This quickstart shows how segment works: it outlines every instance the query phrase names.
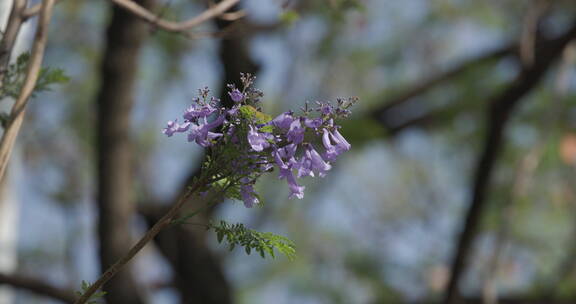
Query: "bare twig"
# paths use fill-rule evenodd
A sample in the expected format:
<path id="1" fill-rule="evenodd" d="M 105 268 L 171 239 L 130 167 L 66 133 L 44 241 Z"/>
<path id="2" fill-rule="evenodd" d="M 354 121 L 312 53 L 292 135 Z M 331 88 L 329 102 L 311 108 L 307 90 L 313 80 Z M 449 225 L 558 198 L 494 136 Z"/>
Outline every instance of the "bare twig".
<path id="1" fill-rule="evenodd" d="M 6 28 L 2 34 L 2 38 L 0 42 L 0 88 L 2 84 L 3 75 L 10 61 L 10 57 L 12 52 L 13 47 L 23 22 L 22 13 L 26 6 L 26 1 L 22 0 L 14 0 L 13 3 L 6 27 Z"/>
<path id="2" fill-rule="evenodd" d="M 238 11 L 226 13 L 221 14 L 219 17 L 220 19 L 228 21 L 234 21 L 242 18 L 246 16 L 247 14 L 245 10 L 238 10 Z"/>
<path id="3" fill-rule="evenodd" d="M 3 177 L 17 136 L 23 121 L 26 105 L 36 85 L 43 60 L 45 48 L 47 43 L 48 27 L 51 17 L 54 4 L 54 0 L 43 0 L 39 20 L 37 27 L 28 68 L 24 82 L 20 94 L 11 109 L 10 120 L 7 125 L 4 133 L 0 141 L 0 179 Z"/>
<path id="4" fill-rule="evenodd" d="M 435 76 L 426 80 L 424 80 L 405 91 L 390 99 L 383 105 L 373 111 L 372 115 L 378 122 L 386 123 L 386 115 L 393 109 L 434 88 L 441 84 L 451 80 L 474 67 L 506 56 L 513 54 L 517 44 L 511 43 L 481 55 L 465 61 L 444 72 L 439 73 Z"/>
<path id="5" fill-rule="evenodd" d="M 143 249 L 146 244 L 153 240 L 156 235 L 165 228 L 169 226 L 178 214 L 179 211 L 188 200 L 204 183 L 204 181 L 198 181 L 197 183 L 190 187 L 160 220 L 149 230 L 142 237 L 124 256 L 106 270 L 95 283 L 94 282 L 74 304 L 85 304 L 95 292 L 99 289 L 129 262 L 137 253 Z"/>
<path id="6" fill-rule="evenodd" d="M 112 2 L 136 15 L 136 16 L 153 25 L 170 32 L 174 32 L 183 33 L 197 26 L 202 23 L 225 13 L 229 9 L 241 0 L 225 0 L 210 8 L 194 18 L 180 22 L 176 22 L 163 19 L 131 0 L 111 0 Z"/>
<path id="7" fill-rule="evenodd" d="M 65 303 L 73 303 L 75 298 L 74 294 L 70 291 L 58 288 L 36 279 L 26 277 L 19 275 L 14 275 L 4 274 L 0 273 L 0 285 L 10 285 L 10 286 L 30 291 L 37 294 L 53 298 L 61 301 Z"/>
<path id="8" fill-rule="evenodd" d="M 37 4 L 24 10 L 21 15 L 24 20 L 26 20 L 36 15 L 40 12 L 42 3 L 37 3 Z M 56 0 L 56 2 L 60 1 L 61 0 Z"/>

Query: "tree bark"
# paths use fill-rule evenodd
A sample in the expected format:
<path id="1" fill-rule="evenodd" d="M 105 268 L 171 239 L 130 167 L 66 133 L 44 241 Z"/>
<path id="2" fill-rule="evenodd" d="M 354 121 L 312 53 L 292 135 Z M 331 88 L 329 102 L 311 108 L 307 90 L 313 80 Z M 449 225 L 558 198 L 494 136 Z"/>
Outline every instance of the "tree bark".
<path id="1" fill-rule="evenodd" d="M 130 115 L 134 98 L 133 90 L 136 78 L 140 50 L 146 35 L 146 25 L 136 17 L 117 6 L 113 6 L 111 20 L 106 33 L 106 44 L 100 69 L 101 82 L 96 102 L 97 108 L 97 137 L 98 191 L 100 254 L 101 270 L 105 270 L 128 251 L 132 243 L 131 232 L 131 224 L 134 211 L 132 165 L 132 146 L 130 136 Z M 128 267 L 105 285 L 107 304 L 138 304 L 142 303 L 133 277 Z M 152 0 L 140 0 L 140 4 L 146 7 L 152 5 Z"/>

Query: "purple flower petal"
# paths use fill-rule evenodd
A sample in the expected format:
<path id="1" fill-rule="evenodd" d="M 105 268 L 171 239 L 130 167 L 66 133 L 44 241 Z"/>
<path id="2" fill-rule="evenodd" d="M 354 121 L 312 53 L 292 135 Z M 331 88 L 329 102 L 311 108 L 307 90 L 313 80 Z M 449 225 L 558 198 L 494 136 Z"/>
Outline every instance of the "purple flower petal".
<path id="1" fill-rule="evenodd" d="M 321 103 L 319 109 L 318 107 L 318 111 L 322 113 L 324 115 L 329 115 L 333 113 L 333 106 L 328 103 Z"/>
<path id="2" fill-rule="evenodd" d="M 291 171 L 286 170 L 289 172 L 283 172 L 286 177 L 291 193 L 289 197 L 289 198 L 296 197 L 301 200 L 304 196 L 303 192 L 305 188 L 305 186 L 301 186 L 297 184 L 294 176 Z"/>
<path id="3" fill-rule="evenodd" d="M 228 93 L 231 98 L 234 102 L 240 102 L 244 97 L 244 95 L 237 89 L 233 89 L 232 91 Z"/>
<path id="4" fill-rule="evenodd" d="M 288 129 L 294 120 L 293 115 L 292 117 L 292 112 L 286 112 L 281 114 L 272 120 L 271 123 L 274 126 L 283 129 Z"/>
<path id="5" fill-rule="evenodd" d="M 324 154 L 324 158 L 329 161 L 335 161 L 338 155 L 339 155 L 344 151 L 346 151 L 340 148 L 339 148 L 331 143 L 331 138 L 334 139 L 334 136 L 327 129 L 323 129 L 323 134 L 322 139 L 323 145 L 326 151 Z"/>
<path id="6" fill-rule="evenodd" d="M 246 208 L 252 208 L 254 205 L 259 203 L 259 201 L 255 194 L 255 192 L 252 184 L 244 184 L 240 187 L 240 191 L 242 199 L 244 203 Z"/>
<path id="7" fill-rule="evenodd" d="M 270 146 L 268 139 L 273 135 L 265 133 L 261 133 L 254 129 L 254 128 L 251 124 L 249 127 L 250 129 L 248 133 L 248 141 L 253 150 L 257 152 L 260 152 Z"/>
<path id="8" fill-rule="evenodd" d="M 182 124 L 181 125 L 177 123 L 177 120 L 172 121 L 168 121 L 166 129 L 165 127 L 162 132 L 169 137 L 171 137 L 174 133 L 185 132 L 189 129 L 190 125 L 190 122 L 186 122 Z"/>
<path id="9" fill-rule="evenodd" d="M 295 169 L 297 169 L 297 177 L 300 178 L 305 176 L 309 176 L 314 177 L 314 173 L 312 170 L 312 162 L 310 158 L 306 157 L 301 157 L 297 164 L 295 165 Z"/>
<path id="10" fill-rule="evenodd" d="M 193 121 L 197 120 L 197 119 L 209 116 L 216 111 L 218 110 L 210 105 L 197 106 L 199 105 L 192 105 L 186 109 L 184 114 L 183 116 L 186 120 Z"/>
<path id="11" fill-rule="evenodd" d="M 287 139 L 291 142 L 295 144 L 299 144 L 303 141 L 304 137 L 305 128 L 303 128 L 300 122 L 300 120 L 294 120 L 290 125 L 289 130 L 286 135 Z"/>
<path id="12" fill-rule="evenodd" d="M 306 156 L 310 158 L 312 166 L 312 170 L 316 171 L 319 175 L 320 177 L 324 177 L 327 171 L 331 169 L 331 165 L 323 160 L 319 153 L 314 149 L 312 147 L 308 147 L 310 148 L 306 150 Z"/>
<path id="13" fill-rule="evenodd" d="M 223 135 L 219 133 L 208 132 L 212 129 L 220 125 L 224 122 L 225 116 L 221 114 L 217 119 L 210 123 L 206 123 L 198 125 L 192 125 L 191 130 L 188 136 L 188 142 L 194 141 L 198 144 L 203 147 L 207 147 L 212 145 L 212 139 L 216 138 Z"/>
<path id="14" fill-rule="evenodd" d="M 304 123 L 305 125 L 306 126 L 310 128 L 314 128 L 314 129 L 318 128 L 322 125 L 323 121 L 323 119 L 321 118 L 316 118 L 312 119 L 306 118 Z"/>
<path id="15" fill-rule="evenodd" d="M 351 146 L 346 140 L 338 131 L 336 128 L 333 133 L 330 134 L 332 139 L 333 139 L 337 146 L 337 147 L 343 151 L 348 151 L 351 147 Z"/>

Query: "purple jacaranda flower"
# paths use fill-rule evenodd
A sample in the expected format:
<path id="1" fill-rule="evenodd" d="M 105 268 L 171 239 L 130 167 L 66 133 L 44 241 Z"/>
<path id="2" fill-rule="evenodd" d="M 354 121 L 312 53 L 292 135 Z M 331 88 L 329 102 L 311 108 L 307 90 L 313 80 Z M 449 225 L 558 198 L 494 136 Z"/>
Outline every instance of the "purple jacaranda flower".
<path id="1" fill-rule="evenodd" d="M 303 141 L 304 137 L 305 128 L 301 126 L 300 120 L 294 120 L 290 125 L 288 132 L 286 134 L 287 139 L 291 142 L 295 144 L 299 144 Z"/>
<path id="2" fill-rule="evenodd" d="M 293 167 L 297 162 L 294 157 L 297 147 L 294 143 L 281 148 L 273 150 L 273 156 L 276 164 L 280 170 L 279 178 L 281 179 L 287 177 L 286 174 L 291 171 Z"/>
<path id="3" fill-rule="evenodd" d="M 240 188 L 240 193 L 245 206 L 246 207 L 251 209 L 254 205 L 259 203 L 259 201 L 255 194 L 257 194 L 255 192 L 252 184 L 242 184 Z"/>
<path id="4" fill-rule="evenodd" d="M 232 91 L 228 93 L 231 98 L 234 102 L 240 102 L 244 97 L 244 95 L 237 89 L 233 89 Z"/>
<path id="5" fill-rule="evenodd" d="M 334 141 L 336 144 L 337 148 L 341 150 L 342 152 L 347 151 L 351 148 L 351 146 L 343 136 L 339 133 L 338 129 L 335 129 L 334 132 L 331 133 L 331 137 Z"/>
<path id="6" fill-rule="evenodd" d="M 313 119 L 307 118 L 306 117 L 304 123 L 306 127 L 313 128 L 315 129 L 320 127 L 323 123 L 323 119 L 321 118 L 315 118 Z"/>
<path id="7" fill-rule="evenodd" d="M 210 105 L 201 105 L 203 106 L 192 105 L 186 109 L 184 114 L 183 117 L 187 120 L 191 121 L 195 121 L 196 119 L 206 117 L 218 110 L 214 107 Z"/>
<path id="8" fill-rule="evenodd" d="M 295 155 L 296 151 L 298 147 L 297 145 L 292 143 L 293 144 L 286 145 L 285 147 L 277 149 L 278 153 L 278 155 L 282 158 L 287 160 L 291 162 Z"/>
<path id="9" fill-rule="evenodd" d="M 331 169 L 331 165 L 323 159 L 317 151 L 310 144 L 306 144 L 306 149 L 303 156 L 299 160 L 295 167 L 298 171 L 297 172 L 297 177 L 309 176 L 314 177 L 316 172 L 321 178 L 325 176 L 327 171 Z"/>
<path id="10" fill-rule="evenodd" d="M 325 176 L 327 171 L 331 169 L 331 165 L 328 163 L 324 161 L 320 155 L 311 145 L 307 145 L 307 147 L 305 153 L 305 157 L 311 160 L 311 169 L 317 173 L 320 177 L 324 177 Z"/>
<path id="11" fill-rule="evenodd" d="M 280 150 L 282 149 L 277 149 L 272 153 L 277 166 L 282 170 L 283 169 L 289 169 L 289 165 L 285 163 L 283 159 L 282 158 L 281 152 Z M 279 176 L 279 178 L 284 178 L 281 176 Z M 282 171 L 281 172 L 282 174 Z"/>
<path id="12" fill-rule="evenodd" d="M 229 108 L 222 107 L 216 98 L 208 96 L 209 92 L 207 88 L 200 90 L 200 96 L 194 98 L 193 103 L 184 113 L 184 123 L 180 124 L 175 120 L 168 123 L 163 131 L 168 137 L 178 132 L 187 132 L 189 141 L 195 142 L 202 147 L 213 147 L 210 157 L 203 165 L 203 170 L 221 170 L 230 181 L 234 181 L 240 192 L 228 195 L 241 199 L 248 208 L 260 203 L 254 188 L 259 177 L 276 167 L 279 173 L 278 178 L 286 180 L 290 190 L 290 198 L 303 198 L 305 187 L 298 184 L 298 178 L 309 176 L 324 176 L 332 168 L 332 162 L 343 152 L 348 150 L 352 147 L 339 132 L 339 126 L 334 124 L 334 119 L 343 118 L 349 114 L 348 108 L 355 102 L 351 98 L 348 102 L 338 99 L 338 105 L 333 106 L 327 102 L 318 102 L 314 108 L 304 107 L 302 115 L 297 115 L 291 111 L 283 113 L 268 122 L 265 115 L 244 115 L 246 111 L 239 111 L 245 108 L 260 111 L 261 107 L 259 100 L 262 94 L 251 87 L 253 78 L 242 75 L 242 90 L 236 89 L 236 85 L 227 85 L 227 91 L 234 104 Z M 313 145 L 316 140 L 322 138 L 323 150 L 317 150 L 320 146 Z M 236 151 L 239 153 L 227 153 L 227 151 Z"/>
<path id="13" fill-rule="evenodd" d="M 332 114 L 333 110 L 333 106 L 328 103 L 319 103 L 318 102 L 319 106 L 317 110 L 324 115 L 328 115 Z"/>
<path id="14" fill-rule="evenodd" d="M 304 196 L 303 192 L 305 188 L 305 186 L 301 186 L 297 184 L 294 176 L 291 170 L 280 169 L 282 170 L 280 171 L 287 171 L 280 173 L 284 176 L 286 176 L 286 179 L 288 183 L 290 191 L 291 191 L 289 198 L 296 197 L 301 200 Z"/>
<path id="15" fill-rule="evenodd" d="M 181 125 L 177 123 L 177 119 L 173 121 L 168 121 L 167 123 L 167 127 L 163 129 L 163 133 L 169 137 L 171 137 L 174 133 L 181 132 L 185 132 L 189 129 L 190 125 L 190 122 L 186 122 L 182 124 Z"/>
<path id="16" fill-rule="evenodd" d="M 324 157 L 329 161 L 334 161 L 338 155 L 345 151 L 349 150 L 351 146 L 344 138 L 336 129 L 332 132 L 328 131 L 327 129 L 323 129 L 323 133 L 322 140 L 324 147 L 326 150 Z M 334 145 L 331 143 L 334 142 Z"/>
<path id="17" fill-rule="evenodd" d="M 299 178 L 303 177 L 308 176 L 314 177 L 314 173 L 312 170 L 312 162 L 311 158 L 303 156 L 298 161 L 295 166 L 295 169 L 297 169 L 297 177 Z"/>
<path id="18" fill-rule="evenodd" d="M 222 124 L 225 120 L 225 116 L 221 114 L 217 119 L 210 123 L 206 123 L 206 118 L 204 118 L 204 124 L 196 125 L 192 125 L 191 131 L 188 136 L 188 141 L 194 141 L 202 147 L 206 147 L 211 146 L 212 142 L 211 140 L 223 135 L 220 133 L 216 133 L 210 132 L 210 130 Z"/>
<path id="19" fill-rule="evenodd" d="M 248 141 L 253 150 L 257 152 L 260 152 L 265 149 L 269 147 L 270 147 L 270 142 L 267 140 L 272 139 L 273 139 L 273 135 L 268 133 L 264 133 L 258 132 L 251 124 L 249 127 L 248 137 Z"/>
<path id="20" fill-rule="evenodd" d="M 285 112 L 281 114 L 275 118 L 270 122 L 273 126 L 283 129 L 288 129 L 294 120 L 293 115 L 292 117 L 292 112 L 288 111 L 290 112 Z"/>

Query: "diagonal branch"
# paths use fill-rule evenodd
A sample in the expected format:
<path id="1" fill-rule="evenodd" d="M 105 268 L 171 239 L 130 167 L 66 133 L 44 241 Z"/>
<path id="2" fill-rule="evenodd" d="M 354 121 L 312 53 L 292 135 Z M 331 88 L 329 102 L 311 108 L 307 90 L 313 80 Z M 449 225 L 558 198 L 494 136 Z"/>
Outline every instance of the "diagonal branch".
<path id="1" fill-rule="evenodd" d="M 186 192 L 182 194 L 177 203 L 172 206 L 165 215 L 144 234 L 137 243 L 133 245 L 127 253 L 112 265 L 101 275 L 99 279 L 95 282 L 84 292 L 80 298 L 76 300 L 75 304 L 84 304 L 91 298 L 94 293 L 113 277 L 136 256 L 136 254 L 142 250 L 146 244 L 153 240 L 156 235 L 171 224 L 178 214 L 179 211 L 192 195 L 196 193 L 200 187 L 204 186 L 202 181 L 197 182 L 194 186 L 190 186 Z"/>
<path id="2" fill-rule="evenodd" d="M 387 135 L 394 136 L 406 129 L 416 127 L 431 127 L 437 125 L 442 119 L 445 109 L 431 109 L 424 113 L 416 116 L 403 118 L 404 115 L 396 115 L 400 112 L 403 112 L 406 106 L 410 109 L 413 104 L 412 101 L 416 102 L 415 98 L 424 94 L 431 90 L 456 78 L 463 73 L 483 64 L 506 57 L 512 56 L 516 58 L 521 55 L 517 52 L 521 45 L 517 42 L 507 44 L 477 57 L 467 60 L 444 72 L 438 74 L 413 86 L 388 100 L 369 114 L 369 117 L 375 120 L 388 131 Z M 544 45 L 550 45 L 551 39 L 538 39 L 535 46 L 541 49 Z"/>
<path id="3" fill-rule="evenodd" d="M 22 12 L 22 17 L 25 21 L 26 20 L 40 13 L 42 4 L 40 3 L 38 3 L 26 9 Z M 57 3 L 60 0 L 56 0 Z"/>
<path id="4" fill-rule="evenodd" d="M 10 118 L 0 142 L 0 179 L 4 176 L 11 153 L 13 147 L 24 118 L 25 110 L 27 103 L 36 85 L 44 56 L 48 33 L 48 27 L 51 17 L 54 4 L 54 0 L 43 0 L 39 19 L 32 49 L 31 57 L 25 79 L 19 96 L 12 107 Z"/>
<path id="5" fill-rule="evenodd" d="M 75 298 L 74 294 L 70 291 L 58 288 L 36 279 L 25 277 L 26 276 L 4 274 L 0 273 L 0 285 L 9 285 L 13 287 L 22 289 L 30 291 L 37 294 L 53 298 L 61 301 L 65 303 L 73 303 Z"/>
<path id="6" fill-rule="evenodd" d="M 200 24 L 225 13 L 229 9 L 241 0 L 225 0 L 210 8 L 194 18 L 180 22 L 176 22 L 163 19 L 131 0 L 110 0 L 115 4 L 127 10 L 143 20 L 166 31 L 173 32 L 184 32 L 193 28 Z"/>
<path id="7" fill-rule="evenodd" d="M 463 229 L 459 237 L 451 268 L 451 276 L 445 296 L 445 303 L 452 304 L 457 300 L 461 278 L 465 270 L 477 232 L 480 220 L 484 212 L 490 180 L 499 154 L 502 149 L 505 128 L 518 103 L 537 86 L 551 66 L 555 63 L 568 43 L 576 37 L 576 21 L 566 33 L 556 39 L 540 45 L 536 51 L 533 64 L 524 68 L 513 82 L 503 91 L 491 100 L 487 114 L 487 131 L 484 140 L 484 147 L 477 164 L 472 186 L 473 191 L 470 204 L 463 225 Z"/>
<path id="8" fill-rule="evenodd" d="M 384 122 L 385 116 L 391 109 L 401 105 L 422 94 L 442 84 L 455 78 L 465 72 L 476 66 L 513 54 L 516 48 L 516 44 L 512 43 L 503 46 L 499 48 L 465 61 L 452 68 L 429 79 L 425 80 L 387 101 L 385 104 L 374 110 L 372 114 L 377 121 Z"/>
<path id="9" fill-rule="evenodd" d="M 20 30 L 22 24 L 24 20 L 22 16 L 22 13 L 26 7 L 26 1 L 20 0 L 14 0 L 12 4 L 12 8 L 9 16 L 8 21 L 1 38 L 0 43 L 0 88 L 2 84 L 3 75 L 10 61 L 10 57 L 17 37 Z"/>

